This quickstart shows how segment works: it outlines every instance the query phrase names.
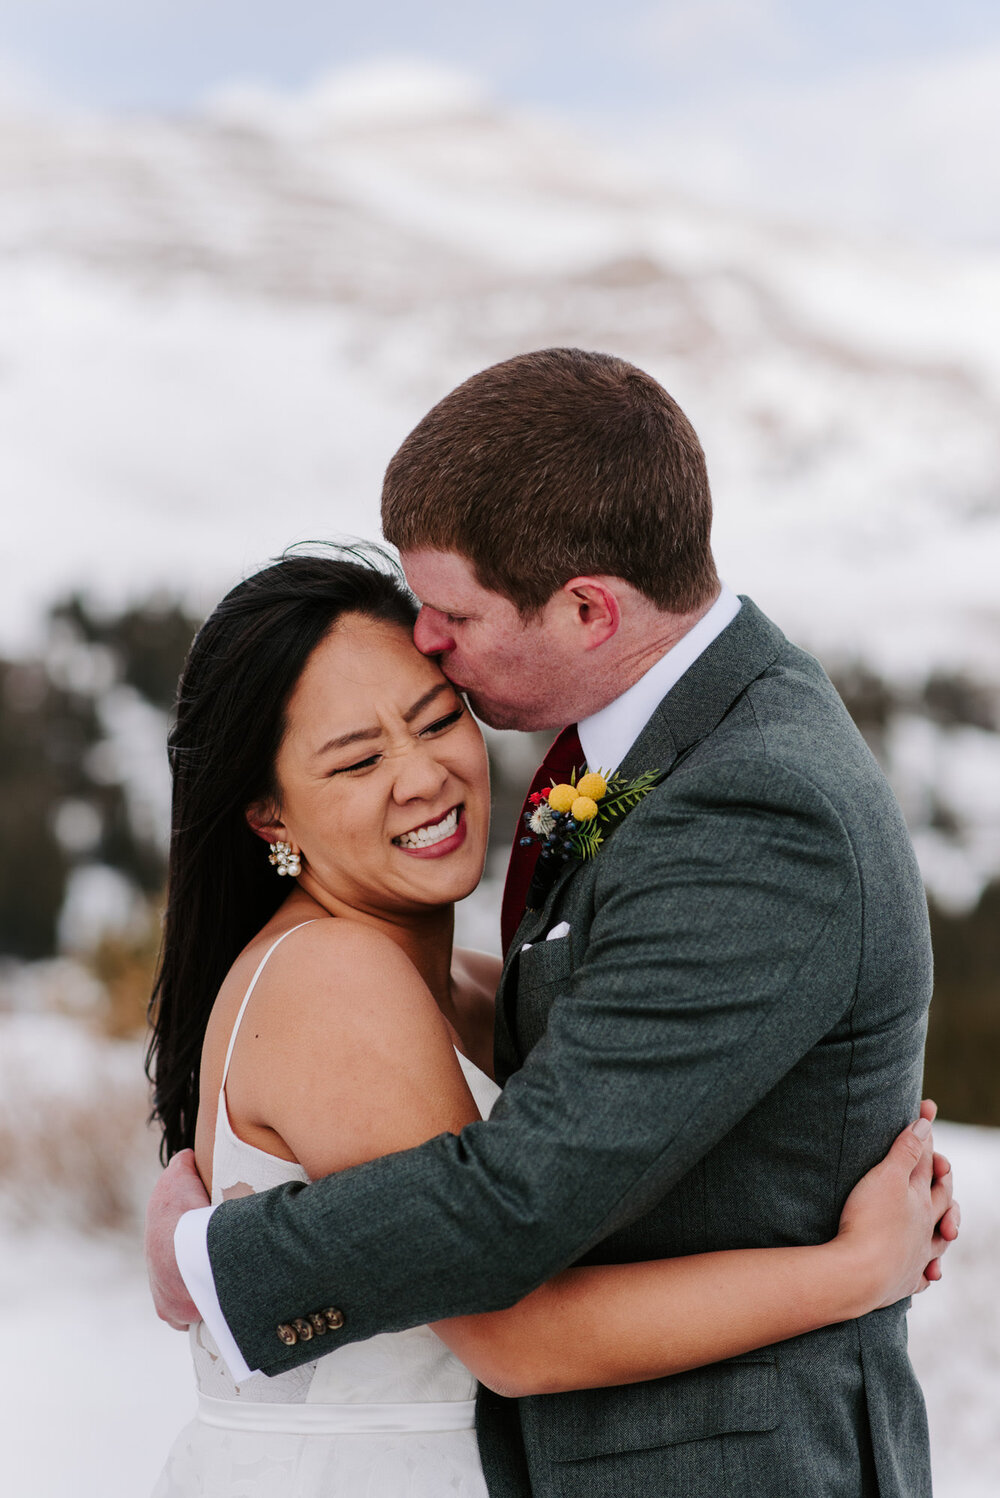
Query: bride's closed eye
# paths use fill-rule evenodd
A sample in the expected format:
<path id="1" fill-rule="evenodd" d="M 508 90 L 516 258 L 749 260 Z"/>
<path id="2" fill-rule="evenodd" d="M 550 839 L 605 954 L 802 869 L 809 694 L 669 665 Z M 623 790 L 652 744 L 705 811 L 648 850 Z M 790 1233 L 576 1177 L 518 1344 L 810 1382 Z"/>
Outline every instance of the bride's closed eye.
<path id="1" fill-rule="evenodd" d="M 434 722 L 421 731 L 421 736 L 433 735 L 457 722 L 465 715 L 465 705 L 461 705 L 450 713 Z"/>
<path id="2" fill-rule="evenodd" d="M 328 772 L 330 777 L 367 769 L 373 767 L 381 757 L 378 753 L 363 760 L 350 765 L 336 768 Z"/>
<path id="3" fill-rule="evenodd" d="M 437 735 L 456 723 L 464 716 L 466 710 L 463 703 L 450 713 L 438 719 L 420 731 L 420 737 Z M 374 754 L 362 760 L 346 766 L 338 767 L 328 773 L 332 776 L 367 770 L 375 766 L 381 758 L 381 754 Z"/>

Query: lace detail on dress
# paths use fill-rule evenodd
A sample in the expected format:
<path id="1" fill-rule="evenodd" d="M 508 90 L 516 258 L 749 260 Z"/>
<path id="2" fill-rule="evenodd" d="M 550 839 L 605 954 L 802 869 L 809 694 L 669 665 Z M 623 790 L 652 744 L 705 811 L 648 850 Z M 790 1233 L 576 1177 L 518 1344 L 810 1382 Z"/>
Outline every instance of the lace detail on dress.
<path id="1" fill-rule="evenodd" d="M 316 1366 L 315 1362 L 303 1365 L 272 1378 L 257 1374 L 237 1384 L 230 1373 L 211 1334 L 202 1322 L 190 1326 L 189 1336 L 198 1392 L 220 1399 L 238 1399 L 264 1403 L 305 1402 Z"/>

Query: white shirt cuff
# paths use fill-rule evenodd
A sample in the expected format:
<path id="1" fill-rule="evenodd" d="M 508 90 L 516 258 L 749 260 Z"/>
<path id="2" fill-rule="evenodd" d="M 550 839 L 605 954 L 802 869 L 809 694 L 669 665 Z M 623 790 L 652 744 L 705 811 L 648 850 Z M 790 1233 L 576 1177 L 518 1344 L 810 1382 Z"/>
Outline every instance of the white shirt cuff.
<path id="1" fill-rule="evenodd" d="M 178 1221 L 174 1236 L 175 1257 L 180 1274 L 233 1379 L 238 1383 L 259 1371 L 249 1368 L 223 1316 L 216 1288 L 207 1246 L 208 1221 L 216 1207 L 209 1206 L 184 1213 Z"/>

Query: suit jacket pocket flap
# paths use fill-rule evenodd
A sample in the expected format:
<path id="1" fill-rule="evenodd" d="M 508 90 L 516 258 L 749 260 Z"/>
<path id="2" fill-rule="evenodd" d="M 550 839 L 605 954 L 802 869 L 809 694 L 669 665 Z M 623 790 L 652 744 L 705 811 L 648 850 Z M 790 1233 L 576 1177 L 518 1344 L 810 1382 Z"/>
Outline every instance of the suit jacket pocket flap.
<path id="1" fill-rule="evenodd" d="M 540 1447 L 550 1459 L 563 1462 L 587 1459 L 605 1454 L 663 1447 L 730 1433 L 769 1431 L 777 1427 L 777 1370 L 773 1359 L 731 1361 L 652 1382 L 522 1401 L 522 1418 L 526 1431 L 536 1424 Z"/>
<path id="2" fill-rule="evenodd" d="M 519 994 L 530 988 L 537 988 L 556 982 L 566 982 L 572 970 L 572 932 L 552 941 L 540 940 L 520 953 L 518 961 L 517 988 Z"/>

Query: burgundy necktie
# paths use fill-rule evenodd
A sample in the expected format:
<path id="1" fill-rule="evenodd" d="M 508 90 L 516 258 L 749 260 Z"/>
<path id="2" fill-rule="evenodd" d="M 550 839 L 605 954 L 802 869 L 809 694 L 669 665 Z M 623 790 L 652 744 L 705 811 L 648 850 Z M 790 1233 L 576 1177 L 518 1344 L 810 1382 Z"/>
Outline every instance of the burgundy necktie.
<path id="1" fill-rule="evenodd" d="M 550 747 L 541 765 L 533 777 L 517 825 L 507 871 L 502 903 L 501 930 L 503 949 L 505 954 L 524 913 L 526 898 L 539 852 L 539 844 L 535 840 L 523 847 L 522 840 L 526 835 L 524 813 L 530 810 L 530 795 L 548 788 L 553 782 L 557 784 L 567 782 L 573 769 L 580 769 L 583 763 L 583 752 L 575 723 L 562 731 Z"/>

